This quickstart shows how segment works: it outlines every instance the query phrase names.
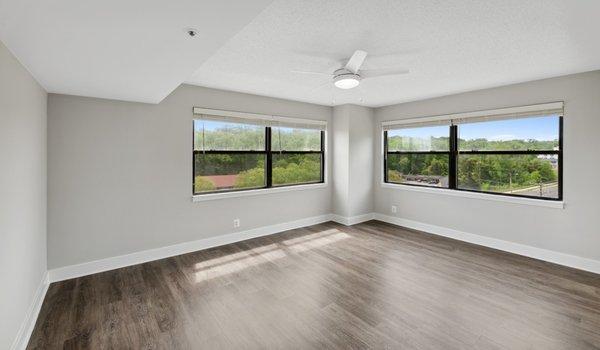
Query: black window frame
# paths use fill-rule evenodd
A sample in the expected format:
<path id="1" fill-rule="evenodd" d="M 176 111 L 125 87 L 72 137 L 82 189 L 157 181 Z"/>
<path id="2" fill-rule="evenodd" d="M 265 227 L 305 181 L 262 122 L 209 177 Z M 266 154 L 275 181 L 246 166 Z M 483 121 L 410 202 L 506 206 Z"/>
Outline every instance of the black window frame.
<path id="1" fill-rule="evenodd" d="M 450 173 L 452 172 L 451 166 L 452 148 L 452 138 L 449 130 L 449 146 L 447 151 L 429 150 L 431 151 L 389 151 L 388 146 L 388 132 L 387 129 L 384 133 L 384 182 L 387 183 L 403 185 L 412 186 L 435 188 L 450 189 L 451 183 L 450 185 L 451 179 Z M 424 185 L 419 184 L 405 183 L 401 183 L 397 182 L 389 181 L 388 177 L 387 160 L 389 154 L 404 155 L 425 155 L 429 154 L 434 155 L 447 155 L 449 164 L 449 170 L 448 168 L 449 176 L 448 187 L 444 187 Z"/>
<path id="2" fill-rule="evenodd" d="M 559 145 L 557 150 L 499 150 L 459 151 L 458 125 L 449 125 L 449 151 L 388 151 L 388 131 L 384 129 L 383 136 L 384 140 L 383 145 L 384 156 L 383 157 L 383 179 L 385 183 L 397 185 L 421 187 L 487 194 L 492 195 L 533 199 L 549 201 L 563 201 L 563 115 L 558 115 L 559 120 L 558 141 Z M 458 174 L 458 157 L 461 155 L 543 155 L 554 154 L 558 156 L 557 162 L 558 170 L 558 198 L 524 195 L 509 193 L 503 193 L 469 189 L 458 188 L 457 178 Z M 449 154 L 448 173 L 448 187 L 444 187 L 432 186 L 408 183 L 402 183 L 389 181 L 388 176 L 387 159 L 389 154 Z"/>
<path id="3" fill-rule="evenodd" d="M 264 150 L 195 150 L 194 138 L 195 130 L 192 126 L 193 133 L 192 144 L 193 149 L 192 158 L 192 192 L 194 196 L 198 196 L 208 194 L 212 194 L 238 192 L 276 188 L 297 186 L 324 183 L 325 181 L 325 130 L 320 130 L 320 150 L 316 151 L 286 151 L 282 150 L 276 151 L 272 151 L 272 127 L 265 125 L 265 146 Z M 256 154 L 265 156 L 265 186 L 238 189 L 222 190 L 199 192 L 195 192 L 196 168 L 196 154 Z M 320 180 L 316 181 L 279 185 L 273 185 L 272 179 L 273 161 L 273 154 L 320 154 L 321 161 L 320 172 Z"/>

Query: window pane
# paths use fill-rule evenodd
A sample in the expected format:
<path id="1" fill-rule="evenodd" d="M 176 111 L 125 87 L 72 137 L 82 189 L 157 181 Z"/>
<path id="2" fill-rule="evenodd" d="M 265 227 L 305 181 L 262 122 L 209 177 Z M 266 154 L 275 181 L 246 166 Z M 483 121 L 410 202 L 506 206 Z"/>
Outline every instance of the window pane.
<path id="1" fill-rule="evenodd" d="M 273 186 L 316 182 L 321 182 L 321 154 L 283 154 L 273 153 Z"/>
<path id="2" fill-rule="evenodd" d="M 388 154 L 387 161 L 387 176 L 388 182 L 423 185 L 437 187 L 448 187 L 448 177 L 449 155 L 445 154 Z"/>
<path id="3" fill-rule="evenodd" d="M 282 150 L 289 151 L 321 151 L 321 134 L 320 130 L 301 129 L 295 128 L 278 127 L 276 128 L 272 128 L 271 143 L 273 152 Z"/>
<path id="4" fill-rule="evenodd" d="M 252 188 L 257 188 L 266 186 L 265 175 L 265 162 L 266 156 L 263 154 L 209 154 L 195 153 L 195 181 L 194 186 L 195 193 Z"/>
<path id="5" fill-rule="evenodd" d="M 458 188 L 472 190 L 501 193 L 509 193 L 529 196 L 553 198 L 558 198 L 558 156 L 554 154 L 542 155 L 468 155 L 458 155 Z"/>
<path id="6" fill-rule="evenodd" d="M 487 150 L 558 150 L 559 144 L 559 116 L 547 116 L 543 117 L 536 117 L 462 124 L 458 126 L 459 140 L 459 150 Z"/>
<path id="7" fill-rule="evenodd" d="M 256 150 L 261 151 L 265 150 L 265 127 L 261 126 L 206 120 L 194 120 L 194 150 Z"/>
<path id="8" fill-rule="evenodd" d="M 388 136 L 388 151 L 449 151 L 449 126 L 432 126 L 430 127 L 426 127 L 389 130 L 387 134 Z"/>

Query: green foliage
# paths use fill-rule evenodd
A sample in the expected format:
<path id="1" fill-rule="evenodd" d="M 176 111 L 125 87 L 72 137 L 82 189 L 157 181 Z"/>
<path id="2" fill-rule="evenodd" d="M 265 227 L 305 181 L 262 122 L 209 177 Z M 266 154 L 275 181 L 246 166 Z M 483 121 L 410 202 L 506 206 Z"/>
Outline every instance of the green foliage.
<path id="1" fill-rule="evenodd" d="M 393 151 L 427 151 L 431 150 L 436 151 L 449 151 L 449 137 L 439 137 L 421 138 L 401 136 L 392 136 L 388 138 L 388 150 Z"/>
<path id="2" fill-rule="evenodd" d="M 548 160 L 540 159 L 535 155 L 460 155 L 458 162 L 458 182 L 460 187 L 488 191 L 505 191 L 557 181 L 557 172 Z M 405 155 L 389 154 L 387 163 L 388 167 L 388 179 L 393 182 L 404 182 L 406 176 L 448 176 L 448 156 L 431 154 L 411 154 Z M 558 140 L 545 141 L 533 140 L 505 140 L 493 141 L 482 138 L 469 140 L 459 139 L 459 150 L 486 150 L 490 151 L 507 150 L 554 150 L 558 145 Z M 449 151 L 449 137 L 409 137 L 396 135 L 388 138 L 388 150 L 393 151 L 427 151 L 431 150 L 442 151 Z"/>
<path id="3" fill-rule="evenodd" d="M 448 175 L 448 156 L 443 154 L 409 154 L 405 155 L 395 154 L 390 154 L 387 161 L 388 169 L 396 171 L 400 174 L 409 175 L 427 175 L 444 176 Z"/>
<path id="4" fill-rule="evenodd" d="M 558 146 L 558 140 L 542 141 L 532 139 L 530 140 L 509 140 L 493 141 L 482 138 L 469 140 L 459 139 L 459 149 L 463 150 L 552 150 Z M 388 150 L 393 151 L 449 151 L 449 137 L 435 137 L 423 138 L 399 136 L 388 137 Z"/>
<path id="5" fill-rule="evenodd" d="M 460 155 L 458 163 L 458 182 L 461 187 L 473 189 L 486 189 L 496 191 L 508 190 L 535 185 L 542 183 L 553 182 L 557 180 L 557 175 L 550 162 L 538 158 L 534 155 Z"/>
<path id="6" fill-rule="evenodd" d="M 264 150 L 265 146 L 265 127 L 250 125 L 220 123 L 221 127 L 209 129 L 201 127 L 203 122 L 200 120 L 196 120 L 199 130 L 194 131 L 194 150 Z M 320 150 L 320 130 L 315 130 L 284 128 L 272 128 L 272 148 L 274 151 L 285 150 L 293 151 L 316 150 Z"/>
<path id="7" fill-rule="evenodd" d="M 195 193 L 196 193 L 215 190 L 215 185 L 209 180 L 201 176 L 196 176 L 195 179 L 194 185 L 195 189 Z"/>
<path id="8" fill-rule="evenodd" d="M 201 126 L 203 122 L 197 119 L 194 123 L 199 123 L 200 127 L 200 131 L 194 131 L 194 150 L 264 150 L 265 140 L 265 128 L 260 126 L 236 124 L 219 123 L 223 126 L 215 129 L 205 129 L 203 132 Z M 216 123 L 209 121 L 205 123 Z"/>
<path id="9" fill-rule="evenodd" d="M 320 150 L 320 131 L 318 130 L 295 129 L 285 128 L 272 128 L 272 150 L 275 151 L 284 150 L 293 151 L 297 151 Z"/>
<path id="10" fill-rule="evenodd" d="M 196 175 L 208 176 L 215 175 L 237 175 L 233 188 L 240 188 L 261 187 L 265 185 L 265 156 L 258 154 L 204 154 L 200 153 L 195 155 L 195 167 Z M 264 127 L 245 125 L 223 124 L 223 127 L 207 129 L 203 131 L 195 131 L 194 138 L 194 145 L 196 150 L 201 150 L 203 140 L 205 150 L 264 150 L 264 143 L 265 131 Z M 319 181 L 321 176 L 320 154 L 281 154 L 273 153 L 273 185 L 314 182 Z M 275 151 L 280 150 L 296 151 L 305 150 L 319 150 L 321 146 L 320 141 L 320 131 L 284 128 L 272 128 L 272 146 Z M 207 180 L 196 176 L 196 192 L 205 191 L 214 189 L 214 185 Z"/>
<path id="11" fill-rule="evenodd" d="M 254 168 L 264 168 L 265 160 L 265 156 L 261 154 L 197 154 L 195 157 L 195 167 L 196 175 L 202 175 L 206 176 L 213 175 L 221 175 L 236 174 Z"/>
<path id="12" fill-rule="evenodd" d="M 320 181 L 320 170 L 321 166 L 320 161 L 320 155 L 316 154 L 293 154 L 279 155 L 275 154 L 273 158 L 274 162 L 273 167 L 273 184 L 278 185 L 298 183 L 316 182 Z"/>
<path id="13" fill-rule="evenodd" d="M 539 171 L 537 170 L 536 170 L 532 172 L 529 177 L 531 182 L 534 183 L 542 183 L 542 177 Z"/>
<path id="14" fill-rule="evenodd" d="M 542 141 L 532 139 L 530 140 L 514 140 L 492 141 L 483 138 L 481 139 L 477 139 L 469 140 L 459 139 L 459 149 L 462 150 L 505 150 L 552 150 L 556 147 L 558 147 L 558 140 Z"/>
<path id="15" fill-rule="evenodd" d="M 458 163 L 458 183 L 463 188 L 496 191 L 503 191 L 557 181 L 557 172 L 547 160 L 539 159 L 534 155 L 460 155 Z M 195 159 L 196 179 L 195 186 L 196 192 L 215 190 L 215 185 L 201 176 L 220 175 L 237 175 L 234 188 L 262 187 L 265 183 L 265 156 L 258 154 L 196 154 Z M 205 149 L 233 150 L 264 149 L 265 127 L 227 124 L 227 127 L 212 129 L 203 133 L 196 131 L 194 137 L 195 149 L 201 149 L 203 137 Z M 321 175 L 320 155 L 316 154 L 273 154 L 273 185 L 299 183 L 318 182 Z M 438 177 L 448 176 L 448 156 L 443 154 L 419 154 L 405 155 L 389 154 L 388 159 L 388 179 L 393 182 L 402 182 L 405 175 L 420 175 Z M 296 150 L 320 149 L 320 135 L 319 131 L 281 128 L 273 128 L 272 141 L 273 149 Z M 517 140 L 501 141 L 489 141 L 485 139 L 467 140 L 459 139 L 460 150 L 550 150 L 558 145 L 558 141 Z M 416 138 L 393 136 L 388 139 L 389 150 L 449 150 L 449 137 Z"/>
<path id="16" fill-rule="evenodd" d="M 236 179 L 235 183 L 234 188 L 247 188 L 260 187 L 265 186 L 265 174 L 264 167 L 259 167 L 240 172 Z"/>
<path id="17" fill-rule="evenodd" d="M 393 182 L 399 183 L 403 181 L 403 180 L 402 176 L 400 172 L 395 170 L 388 170 L 388 181 Z"/>
<path id="18" fill-rule="evenodd" d="M 274 154 L 273 159 L 273 185 L 279 185 L 301 183 L 316 182 L 320 180 L 320 155 L 316 154 L 290 154 L 282 155 Z M 240 188 L 264 186 L 264 166 L 255 168 L 240 172 L 236 180 L 235 187 Z"/>

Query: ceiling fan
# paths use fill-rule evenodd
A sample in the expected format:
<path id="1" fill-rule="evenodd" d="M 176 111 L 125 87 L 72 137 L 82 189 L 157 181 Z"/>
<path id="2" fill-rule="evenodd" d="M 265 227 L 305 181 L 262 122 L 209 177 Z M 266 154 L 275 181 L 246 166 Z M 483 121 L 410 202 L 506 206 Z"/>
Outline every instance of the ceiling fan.
<path id="1" fill-rule="evenodd" d="M 343 67 L 337 69 L 332 73 L 328 73 L 307 71 L 293 70 L 292 73 L 322 75 L 332 77 L 333 83 L 335 86 L 341 89 L 351 89 L 359 85 L 361 80 L 377 77 L 384 76 L 400 75 L 409 73 L 409 70 L 399 69 L 373 69 L 365 70 L 361 68 L 368 54 L 366 51 L 358 50 L 354 52 L 354 53 Z"/>

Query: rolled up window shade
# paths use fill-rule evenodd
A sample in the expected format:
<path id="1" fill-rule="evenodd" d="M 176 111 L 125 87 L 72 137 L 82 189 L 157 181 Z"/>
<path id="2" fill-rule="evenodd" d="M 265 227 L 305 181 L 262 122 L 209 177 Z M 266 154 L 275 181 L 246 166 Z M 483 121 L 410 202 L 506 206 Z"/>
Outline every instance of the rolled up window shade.
<path id="1" fill-rule="evenodd" d="M 563 116 L 564 112 L 563 103 L 561 102 L 549 104 L 509 108 L 478 112 L 466 113 L 459 117 L 452 119 L 453 124 L 458 124 L 473 123 L 489 121 L 495 121 L 511 119 L 517 119 L 537 117 L 552 116 L 554 115 Z"/>
<path id="2" fill-rule="evenodd" d="M 451 125 L 451 120 L 433 120 L 425 121 L 427 120 L 418 121 L 417 119 L 426 119 L 427 118 L 419 118 L 415 119 L 407 120 L 402 121 L 402 120 L 397 121 L 397 123 L 388 123 L 390 124 L 383 123 L 382 126 L 383 130 L 405 129 L 422 127 L 447 125 L 446 126 Z"/>
<path id="3" fill-rule="evenodd" d="M 327 123 L 313 123 L 312 121 L 308 120 L 295 119 L 283 117 L 277 117 L 273 120 L 267 125 L 272 127 L 293 128 L 309 129 L 314 130 L 326 130 Z"/>
<path id="4" fill-rule="evenodd" d="M 266 126 L 268 121 L 259 119 L 240 118 L 229 116 L 224 116 L 208 114 L 197 114 L 198 118 L 199 119 L 203 120 L 223 122 L 241 124 L 261 126 Z"/>
<path id="5" fill-rule="evenodd" d="M 274 127 L 280 127 L 297 128 L 319 130 L 326 130 L 327 125 L 327 121 L 318 120 L 294 118 L 278 116 L 257 114 L 241 112 L 227 111 L 213 110 L 194 107 L 194 115 L 198 115 L 199 119 L 245 124 Z"/>
<path id="6" fill-rule="evenodd" d="M 387 130 L 420 127 L 440 125 L 451 125 L 508 119 L 549 116 L 554 115 L 564 116 L 564 106 L 563 101 L 543 104 L 481 111 L 460 113 L 437 116 L 426 117 L 382 122 L 382 129 Z"/>

